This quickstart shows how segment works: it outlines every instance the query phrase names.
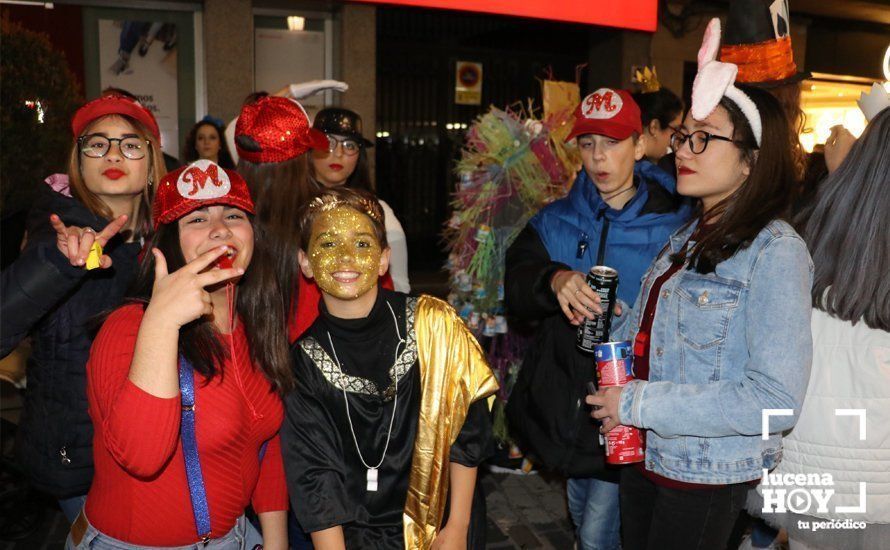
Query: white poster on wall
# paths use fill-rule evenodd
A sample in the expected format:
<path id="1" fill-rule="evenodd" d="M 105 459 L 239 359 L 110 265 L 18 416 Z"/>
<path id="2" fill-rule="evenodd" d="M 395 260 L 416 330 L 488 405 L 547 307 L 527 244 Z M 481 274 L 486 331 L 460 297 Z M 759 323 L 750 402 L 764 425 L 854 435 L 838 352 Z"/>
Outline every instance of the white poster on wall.
<path id="1" fill-rule="evenodd" d="M 174 157 L 179 157 L 178 103 L 176 29 L 174 24 L 161 22 L 99 19 L 100 69 L 100 85 L 103 90 L 109 87 L 121 88 L 137 96 L 140 102 L 154 114 L 161 132 L 163 150 Z"/>
<path id="2" fill-rule="evenodd" d="M 255 33 L 255 89 L 266 91 L 273 94 L 289 84 L 325 78 L 325 32 L 256 28 Z M 312 116 L 324 106 L 324 94 L 318 94 L 300 101 Z"/>

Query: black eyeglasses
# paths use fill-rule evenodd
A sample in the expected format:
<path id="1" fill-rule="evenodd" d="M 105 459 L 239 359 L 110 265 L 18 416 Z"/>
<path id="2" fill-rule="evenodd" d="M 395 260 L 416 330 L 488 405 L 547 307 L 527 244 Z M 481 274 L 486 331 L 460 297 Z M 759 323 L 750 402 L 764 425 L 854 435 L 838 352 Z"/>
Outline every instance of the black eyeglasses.
<path id="1" fill-rule="evenodd" d="M 101 158 L 107 155 L 111 148 L 113 142 L 117 142 L 122 155 L 126 158 L 132 160 L 138 160 L 143 159 L 146 155 L 147 146 L 150 142 L 142 139 L 136 136 L 132 136 L 121 138 L 109 138 L 100 134 L 92 134 L 79 137 L 78 141 L 81 153 L 90 158 Z"/>
<path id="2" fill-rule="evenodd" d="M 671 148 L 675 153 L 679 151 L 686 142 L 689 141 L 691 151 L 695 154 L 701 154 L 706 150 L 708 143 L 712 140 L 724 141 L 736 144 L 742 144 L 742 142 L 730 138 L 709 133 L 702 130 L 698 130 L 686 135 L 680 131 L 676 131 L 671 135 L 670 144 Z"/>
<path id="3" fill-rule="evenodd" d="M 361 148 L 361 144 L 357 141 L 349 138 L 343 139 L 339 139 L 333 136 L 328 135 L 329 147 L 328 149 L 329 153 L 333 153 L 337 150 L 338 145 L 342 147 L 343 153 L 347 156 L 354 156 L 358 154 Z"/>

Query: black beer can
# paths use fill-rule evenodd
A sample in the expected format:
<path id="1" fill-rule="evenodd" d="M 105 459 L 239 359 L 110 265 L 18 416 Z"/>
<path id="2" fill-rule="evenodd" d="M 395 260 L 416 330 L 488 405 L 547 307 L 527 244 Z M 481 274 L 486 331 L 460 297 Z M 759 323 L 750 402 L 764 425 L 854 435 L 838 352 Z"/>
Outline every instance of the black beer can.
<path id="1" fill-rule="evenodd" d="M 586 277 L 586 282 L 600 297 L 603 314 L 597 316 L 592 320 L 586 319 L 579 325 L 577 335 L 577 347 L 580 351 L 593 354 L 595 345 L 609 341 L 612 316 L 612 312 L 617 296 L 617 289 L 619 280 L 617 270 L 606 266 L 593 266 Z"/>

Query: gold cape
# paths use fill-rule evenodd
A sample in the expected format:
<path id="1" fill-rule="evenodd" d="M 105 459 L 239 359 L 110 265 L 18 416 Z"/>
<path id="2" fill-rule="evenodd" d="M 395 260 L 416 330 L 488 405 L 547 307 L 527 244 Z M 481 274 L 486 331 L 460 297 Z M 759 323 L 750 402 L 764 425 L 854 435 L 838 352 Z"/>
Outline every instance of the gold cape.
<path id="1" fill-rule="evenodd" d="M 477 341 L 450 305 L 433 297 L 422 295 L 418 300 L 415 315 L 415 325 L 422 392 L 417 434 L 414 446 L 408 492 L 403 516 L 405 549 L 429 549 L 441 525 L 448 493 L 450 447 L 461 431 L 470 405 L 496 392 L 498 384 Z"/>

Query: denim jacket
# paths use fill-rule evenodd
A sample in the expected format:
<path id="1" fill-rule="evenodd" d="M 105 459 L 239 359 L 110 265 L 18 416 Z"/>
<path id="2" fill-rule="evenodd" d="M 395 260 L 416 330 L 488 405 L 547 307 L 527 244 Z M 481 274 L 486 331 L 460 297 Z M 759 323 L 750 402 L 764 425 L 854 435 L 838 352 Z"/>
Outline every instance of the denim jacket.
<path id="1" fill-rule="evenodd" d="M 730 484 L 761 478 L 763 468 L 773 469 L 781 458 L 781 432 L 794 426 L 806 391 L 812 355 L 811 308 L 812 263 L 806 245 L 787 223 L 775 220 L 762 229 L 749 246 L 717 265 L 714 273 L 702 274 L 683 268 L 661 287 L 650 337 L 650 380 L 631 381 L 620 393 L 620 422 L 647 430 L 646 468 L 658 474 L 679 481 L 713 484 Z M 641 291 L 633 308 L 617 318 L 612 340 L 633 340 L 639 329 L 641 316 L 652 282 L 670 266 L 670 254 L 680 251 L 696 227 L 696 221 L 677 231 L 643 277 Z M 762 437 L 762 411 L 766 409 L 792 409 L 793 416 L 770 416 L 767 440 Z"/>

